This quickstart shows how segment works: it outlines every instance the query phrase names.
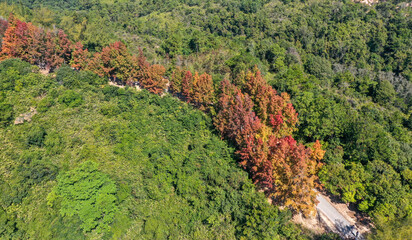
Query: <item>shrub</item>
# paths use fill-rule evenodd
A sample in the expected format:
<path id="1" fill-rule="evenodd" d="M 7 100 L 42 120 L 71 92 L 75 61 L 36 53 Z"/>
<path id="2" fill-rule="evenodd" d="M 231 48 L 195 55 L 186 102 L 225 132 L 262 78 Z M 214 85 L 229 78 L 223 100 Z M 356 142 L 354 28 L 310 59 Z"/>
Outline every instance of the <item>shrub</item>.
<path id="1" fill-rule="evenodd" d="M 36 126 L 32 128 L 27 135 L 26 141 L 26 145 L 29 146 L 31 145 L 41 147 L 44 145 L 44 141 L 45 137 L 47 134 L 44 128 L 42 127 Z"/>
<path id="2" fill-rule="evenodd" d="M 6 103 L 0 101 L 0 127 L 8 126 L 13 119 L 14 112 L 13 111 L 13 105 Z"/>
<path id="3" fill-rule="evenodd" d="M 54 101 L 53 97 L 49 96 L 45 97 L 37 104 L 37 110 L 40 112 L 46 112 L 50 107 L 54 105 Z"/>
<path id="4" fill-rule="evenodd" d="M 81 84 L 80 83 L 77 72 L 67 65 L 62 65 L 56 72 L 56 81 L 61 84 L 62 84 L 67 87 L 73 87 L 78 86 Z"/>
<path id="5" fill-rule="evenodd" d="M 70 107 L 76 107 L 80 106 L 83 102 L 83 99 L 81 94 L 76 92 L 72 90 L 69 90 L 64 93 L 58 98 L 58 102 Z"/>

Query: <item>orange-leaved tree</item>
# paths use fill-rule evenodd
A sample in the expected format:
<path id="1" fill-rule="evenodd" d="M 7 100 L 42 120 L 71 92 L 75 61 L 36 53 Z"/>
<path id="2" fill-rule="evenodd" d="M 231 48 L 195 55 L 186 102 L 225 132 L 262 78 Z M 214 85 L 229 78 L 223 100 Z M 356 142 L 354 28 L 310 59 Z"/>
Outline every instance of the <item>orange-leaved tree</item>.
<path id="1" fill-rule="evenodd" d="M 316 193 L 315 189 L 318 185 L 318 178 L 316 174 L 320 166 L 319 158 L 322 154 L 321 145 L 316 145 L 316 153 L 311 149 L 299 144 L 290 136 L 279 138 L 272 136 L 268 142 L 269 150 L 268 159 L 272 162 L 273 168 L 274 191 L 270 193 L 276 202 L 282 204 L 295 212 L 301 212 L 306 215 L 308 215 L 314 212 L 316 203 Z"/>
<path id="2" fill-rule="evenodd" d="M 88 69 L 88 65 L 90 61 L 91 54 L 89 53 L 88 49 L 84 49 L 84 47 L 82 43 L 80 42 L 76 42 L 73 47 L 72 56 L 72 60 L 71 58 L 70 64 L 72 67 L 78 70 L 83 70 Z"/>
<path id="3" fill-rule="evenodd" d="M 273 128 L 273 133 L 278 137 L 287 136 L 291 135 L 294 130 L 296 130 L 296 125 L 298 121 L 297 114 L 291 103 L 289 95 L 287 93 L 277 94 L 276 90 L 271 87 L 265 80 L 256 66 L 253 70 L 246 73 L 241 73 L 236 80 L 236 82 L 243 91 L 249 94 L 254 103 L 254 110 L 263 123 Z"/>
<path id="4" fill-rule="evenodd" d="M 291 136 L 298 121 L 297 114 L 287 94 L 278 95 L 274 89 L 266 83 L 256 67 L 255 70 L 243 73 L 234 81 L 236 86 L 225 79 L 221 84 L 221 93 L 216 107 L 217 113 L 214 119 L 214 124 L 224 138 L 231 140 L 236 145 L 241 164 L 249 173 L 255 184 L 278 203 L 288 207 L 295 212 L 301 212 L 308 214 L 313 211 L 316 201 L 316 195 L 315 188 L 320 186 L 317 176 L 324 153 L 318 140 L 311 149 L 297 143 Z"/>
<path id="5" fill-rule="evenodd" d="M 154 64 L 156 65 L 152 65 L 147 68 L 142 71 L 144 71 L 143 78 L 140 79 L 140 86 L 141 86 L 146 89 L 150 92 L 157 94 L 159 94 L 163 93 L 166 88 L 167 82 L 169 81 L 163 77 L 166 71 L 166 70 L 163 65 L 158 65 Z"/>
<path id="6" fill-rule="evenodd" d="M 127 47 L 122 42 L 118 41 L 107 46 L 103 48 L 101 52 L 95 53 L 93 57 L 86 68 L 90 70 L 101 76 L 111 78 L 116 81 L 120 80 L 123 83 L 130 83 L 136 81 L 138 68 L 137 61 L 128 51 Z M 85 56 L 86 52 L 85 54 L 78 45 L 78 52 L 76 52 L 80 58 Z M 81 58 L 75 61 L 81 62 Z"/>
<path id="7" fill-rule="evenodd" d="M 147 61 L 141 49 L 139 49 L 139 55 L 136 60 L 139 68 L 137 72 L 137 78 L 138 82 L 141 87 L 146 89 L 150 92 L 157 94 L 160 94 L 164 92 L 167 86 L 168 80 L 164 78 L 164 73 L 165 75 L 166 69 L 161 65 L 151 65 Z"/>
<path id="8" fill-rule="evenodd" d="M 208 106 L 212 104 L 214 100 L 214 89 L 213 85 L 212 76 L 206 73 L 204 73 L 200 75 L 196 72 L 192 79 L 193 79 L 192 88 L 192 93 L 190 97 L 190 101 L 201 110 L 206 110 Z"/>
<path id="9" fill-rule="evenodd" d="M 28 28 L 27 24 L 14 17 L 11 13 L 9 19 L 8 27 L 4 34 L 2 45 L 2 49 L 0 53 L 0 59 L 15 58 L 21 58 L 27 61 L 28 35 Z"/>

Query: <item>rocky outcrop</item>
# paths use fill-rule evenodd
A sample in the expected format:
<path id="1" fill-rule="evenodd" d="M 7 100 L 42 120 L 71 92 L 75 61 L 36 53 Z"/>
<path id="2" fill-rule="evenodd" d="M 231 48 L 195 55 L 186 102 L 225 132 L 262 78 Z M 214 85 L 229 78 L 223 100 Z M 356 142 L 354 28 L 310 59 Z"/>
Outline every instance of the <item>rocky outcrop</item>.
<path id="1" fill-rule="evenodd" d="M 37 114 L 37 110 L 33 107 L 31 107 L 30 110 L 30 112 L 21 114 L 20 113 L 19 117 L 16 118 L 14 122 L 14 125 L 23 124 L 25 121 L 30 122 L 31 122 L 31 118 L 36 114 Z"/>
<path id="2" fill-rule="evenodd" d="M 373 4 L 378 3 L 378 0 L 354 0 L 355 3 L 361 3 L 371 6 Z"/>

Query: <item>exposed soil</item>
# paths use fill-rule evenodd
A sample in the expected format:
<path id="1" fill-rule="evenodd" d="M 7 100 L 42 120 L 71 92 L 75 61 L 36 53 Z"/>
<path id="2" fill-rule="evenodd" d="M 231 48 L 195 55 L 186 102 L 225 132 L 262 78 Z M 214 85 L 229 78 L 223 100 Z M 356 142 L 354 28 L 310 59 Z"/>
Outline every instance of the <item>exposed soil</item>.
<path id="1" fill-rule="evenodd" d="M 353 204 L 347 204 L 343 202 L 336 196 L 331 195 L 324 192 L 319 193 L 330 202 L 350 223 L 356 225 L 356 226 L 358 230 L 361 234 L 369 233 L 371 228 L 373 227 L 373 223 L 371 221 L 370 217 L 356 209 L 355 205 Z"/>
<path id="2" fill-rule="evenodd" d="M 360 212 L 356 209 L 354 205 L 347 204 L 340 201 L 338 197 L 332 195 L 325 192 L 319 192 L 324 198 L 352 224 L 355 225 L 360 233 L 365 236 L 365 234 L 369 233 L 371 228 L 374 226 L 370 219 L 366 214 Z M 333 223 L 325 216 L 321 213 L 317 212 L 316 215 L 308 217 L 303 217 L 302 214 L 295 215 L 292 219 L 293 223 L 300 224 L 304 228 L 308 229 L 312 232 L 316 234 L 320 234 L 328 232 L 335 232 L 336 230 Z"/>

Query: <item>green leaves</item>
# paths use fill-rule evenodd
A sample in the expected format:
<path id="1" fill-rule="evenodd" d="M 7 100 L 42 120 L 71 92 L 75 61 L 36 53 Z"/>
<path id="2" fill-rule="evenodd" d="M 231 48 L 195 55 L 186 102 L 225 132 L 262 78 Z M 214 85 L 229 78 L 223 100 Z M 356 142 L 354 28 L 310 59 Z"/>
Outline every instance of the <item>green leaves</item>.
<path id="1" fill-rule="evenodd" d="M 106 175 L 98 171 L 96 162 L 86 161 L 75 169 L 58 176 L 58 184 L 49 195 L 49 204 L 52 205 L 56 198 L 61 198 L 61 207 L 60 212 L 63 217 L 67 215 L 68 216 L 78 215 L 82 222 L 81 226 L 84 232 L 88 232 L 94 229 L 99 233 L 109 230 L 117 209 L 116 197 L 117 191 L 115 183 Z"/>
<path id="2" fill-rule="evenodd" d="M 6 126 L 12 121 L 14 113 L 13 109 L 13 105 L 1 101 L 1 99 L 0 98 L 0 127 Z"/>
<path id="3" fill-rule="evenodd" d="M 64 104 L 69 107 L 76 107 L 80 106 L 83 102 L 83 98 L 81 94 L 72 90 L 68 90 L 62 94 L 58 99 L 59 102 Z"/>

